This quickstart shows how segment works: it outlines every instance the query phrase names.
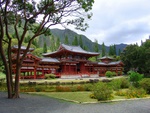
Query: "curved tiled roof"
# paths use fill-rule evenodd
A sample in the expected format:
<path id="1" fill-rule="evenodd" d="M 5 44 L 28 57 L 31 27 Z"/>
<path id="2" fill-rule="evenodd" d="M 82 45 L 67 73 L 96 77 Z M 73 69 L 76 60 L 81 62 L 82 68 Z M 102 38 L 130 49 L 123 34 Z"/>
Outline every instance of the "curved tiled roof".
<path id="1" fill-rule="evenodd" d="M 117 65 L 123 62 L 121 61 L 118 61 L 114 62 L 107 63 L 103 62 L 98 62 L 98 65 L 106 65 L 104 66 L 109 65 L 107 66 L 112 65 Z"/>
<path id="2" fill-rule="evenodd" d="M 12 46 L 12 49 L 18 49 L 18 47 L 19 46 L 16 45 Z M 27 47 L 23 46 L 21 46 L 21 50 L 26 50 Z M 34 50 L 34 48 L 29 48 L 29 52 L 30 51 Z"/>
<path id="3" fill-rule="evenodd" d="M 56 63 L 60 63 L 58 62 L 60 61 L 55 58 L 41 58 L 43 59 L 39 62 L 47 62 Z"/>
<path id="4" fill-rule="evenodd" d="M 100 60 L 107 59 L 114 59 L 114 58 L 107 56 L 103 56 L 105 57 L 99 58 Z"/>
<path id="5" fill-rule="evenodd" d="M 65 50 L 66 51 L 68 51 L 74 53 L 83 54 L 90 55 L 97 56 L 101 53 L 93 52 L 91 52 L 83 50 L 80 46 L 73 46 L 62 44 L 61 44 L 58 50 L 50 53 L 46 53 L 42 55 L 45 56 L 52 55 L 60 53 Z"/>

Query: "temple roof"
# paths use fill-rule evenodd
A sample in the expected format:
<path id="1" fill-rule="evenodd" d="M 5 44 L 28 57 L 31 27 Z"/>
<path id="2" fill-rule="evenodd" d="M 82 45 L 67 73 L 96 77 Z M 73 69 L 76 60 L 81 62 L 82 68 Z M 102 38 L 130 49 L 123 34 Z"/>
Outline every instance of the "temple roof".
<path id="1" fill-rule="evenodd" d="M 18 45 L 13 45 L 15 46 L 12 46 L 11 50 L 12 48 L 12 51 L 14 51 L 18 50 Z M 23 46 L 21 46 L 21 50 L 24 51 L 25 51 L 27 47 Z M 33 48 L 29 48 L 29 52 L 33 51 L 35 49 Z"/>
<path id="2" fill-rule="evenodd" d="M 101 53 L 93 52 L 91 52 L 83 50 L 80 46 L 71 46 L 69 45 L 61 44 L 58 50 L 50 53 L 46 53 L 42 55 L 45 56 L 55 56 L 59 55 L 57 54 L 62 55 L 62 53 L 67 52 L 78 54 L 82 55 L 83 54 L 89 56 L 97 56 Z"/>
<path id="3" fill-rule="evenodd" d="M 115 65 L 122 64 L 123 65 L 122 61 L 117 61 L 115 62 L 106 63 L 104 62 L 98 62 L 98 65 L 108 66 L 111 65 Z"/>
<path id="4" fill-rule="evenodd" d="M 59 60 L 58 60 L 55 58 L 41 58 L 43 59 L 39 62 L 45 62 L 56 63 L 60 63 Z"/>
<path id="5" fill-rule="evenodd" d="M 102 60 L 105 59 L 109 59 L 113 60 L 114 58 L 108 56 L 104 56 L 104 57 L 98 59 Z"/>

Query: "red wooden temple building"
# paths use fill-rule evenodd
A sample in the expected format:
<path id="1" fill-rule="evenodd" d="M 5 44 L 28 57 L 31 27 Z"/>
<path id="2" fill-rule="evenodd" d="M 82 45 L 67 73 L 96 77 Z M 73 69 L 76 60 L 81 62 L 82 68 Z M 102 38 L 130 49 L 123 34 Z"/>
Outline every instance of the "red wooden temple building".
<path id="1" fill-rule="evenodd" d="M 123 69 L 124 64 L 123 63 L 122 61 L 113 61 L 114 59 L 110 57 L 106 56 L 103 57 L 98 59 L 102 61 L 97 63 L 99 64 L 94 68 L 98 71 L 100 77 L 101 76 L 105 76 L 105 73 L 108 71 L 116 72 L 117 75 L 122 75 Z"/>
<path id="2" fill-rule="evenodd" d="M 28 78 L 37 79 L 41 78 L 45 78 L 45 76 L 44 75 L 48 73 L 52 73 L 56 75 L 58 77 L 66 78 L 73 77 L 93 77 L 104 76 L 107 70 L 114 71 L 119 75 L 122 73 L 123 69 L 123 63 L 120 61 L 116 62 L 112 62 L 113 59 L 109 57 L 104 57 L 100 59 L 103 62 L 93 62 L 88 60 L 90 57 L 99 56 L 99 53 L 86 51 L 84 50 L 79 46 L 71 46 L 63 44 L 61 44 L 57 51 L 52 52 L 43 54 L 44 58 L 40 58 L 36 56 L 31 53 L 34 49 L 31 48 L 30 47 L 29 52 L 24 60 L 22 65 L 21 72 L 22 73 L 20 78 L 26 79 Z M 15 63 L 15 59 L 17 47 L 15 45 L 12 49 L 14 53 L 12 58 Z M 23 47 L 21 48 L 22 52 L 27 48 L 25 47 Z M 15 74 L 15 66 L 13 63 L 13 71 Z"/>

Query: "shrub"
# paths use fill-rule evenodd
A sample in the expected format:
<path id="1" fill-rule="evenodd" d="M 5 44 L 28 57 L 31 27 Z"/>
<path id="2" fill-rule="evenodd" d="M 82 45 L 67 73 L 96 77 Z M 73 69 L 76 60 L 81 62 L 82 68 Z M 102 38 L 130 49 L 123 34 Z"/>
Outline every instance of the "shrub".
<path id="1" fill-rule="evenodd" d="M 107 84 L 115 90 L 123 89 L 124 88 L 128 88 L 130 84 L 128 80 L 124 78 L 119 78 L 121 79 L 115 79 L 113 80 L 109 83 Z"/>
<path id="2" fill-rule="evenodd" d="M 142 81 L 143 75 L 144 74 L 140 74 L 136 72 L 131 72 L 129 76 L 129 80 L 132 82 L 133 86 L 138 87 L 139 85 L 139 83 L 138 83 L 141 79 Z"/>
<path id="3" fill-rule="evenodd" d="M 45 79 L 52 79 L 56 78 L 56 75 L 54 74 L 45 74 Z"/>
<path id="4" fill-rule="evenodd" d="M 105 74 L 106 77 L 112 77 L 113 75 L 113 73 L 111 71 L 107 71 Z"/>
<path id="5" fill-rule="evenodd" d="M 150 93 L 150 78 L 146 78 L 142 79 L 139 83 L 140 86 L 146 90 L 149 95 Z"/>
<path id="6" fill-rule="evenodd" d="M 78 86 L 77 87 L 77 91 L 85 91 L 84 87 L 80 85 Z"/>
<path id="7" fill-rule="evenodd" d="M 71 92 L 71 91 L 70 87 L 66 86 L 56 86 L 56 91 L 59 92 Z"/>
<path id="8" fill-rule="evenodd" d="M 42 87 L 37 86 L 35 89 L 36 92 L 39 92 L 44 91 Z"/>
<path id="9" fill-rule="evenodd" d="M 116 92 L 115 95 L 120 96 L 126 96 L 126 91 L 124 91 L 120 90 Z"/>
<path id="10" fill-rule="evenodd" d="M 92 91 L 93 85 L 94 84 L 85 84 L 84 87 L 85 91 Z"/>
<path id="11" fill-rule="evenodd" d="M 146 91 L 142 88 L 139 89 L 133 88 L 131 89 L 130 89 L 127 91 L 125 96 L 128 98 L 141 98 L 146 96 Z"/>
<path id="12" fill-rule="evenodd" d="M 117 73 L 116 72 L 112 72 L 112 76 L 117 76 Z"/>
<path id="13" fill-rule="evenodd" d="M 91 95 L 90 93 L 90 98 L 95 99 L 96 99 L 95 95 L 92 93 Z"/>
<path id="14" fill-rule="evenodd" d="M 113 92 L 105 83 L 99 82 L 100 83 L 96 83 L 93 87 L 93 92 L 94 96 L 98 101 L 103 100 L 108 100 L 112 99 L 112 96 Z"/>

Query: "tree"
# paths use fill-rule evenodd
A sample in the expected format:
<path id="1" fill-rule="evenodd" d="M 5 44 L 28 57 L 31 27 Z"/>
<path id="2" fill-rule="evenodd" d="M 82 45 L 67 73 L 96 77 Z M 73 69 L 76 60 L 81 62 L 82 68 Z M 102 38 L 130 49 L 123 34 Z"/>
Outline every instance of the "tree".
<path id="1" fill-rule="evenodd" d="M 99 52 L 99 49 L 98 42 L 95 38 L 94 46 L 94 50 L 95 52 Z"/>
<path id="2" fill-rule="evenodd" d="M 102 57 L 106 55 L 106 50 L 104 42 L 103 41 L 102 48 Z"/>
<path id="3" fill-rule="evenodd" d="M 110 45 L 109 51 L 109 55 L 112 56 L 116 55 L 116 48 L 115 43 L 114 45 Z"/>
<path id="4" fill-rule="evenodd" d="M 121 54 L 121 49 L 119 49 L 118 52 L 118 56 L 122 55 Z"/>
<path id="5" fill-rule="evenodd" d="M 64 44 L 67 44 L 68 46 L 69 43 L 67 34 L 65 37 Z"/>
<path id="6" fill-rule="evenodd" d="M 43 53 L 47 53 L 47 47 L 46 42 L 44 42 L 43 51 Z"/>
<path id="7" fill-rule="evenodd" d="M 54 36 L 52 35 L 50 38 L 50 49 L 51 51 L 55 51 L 56 49 Z"/>
<path id="8" fill-rule="evenodd" d="M 112 56 L 113 54 L 113 49 L 112 45 L 110 45 L 109 50 L 109 55 Z"/>
<path id="9" fill-rule="evenodd" d="M 79 40 L 79 44 L 82 49 L 83 49 L 83 45 L 82 36 L 80 34 Z"/>
<path id="10" fill-rule="evenodd" d="M 79 44 L 78 45 L 78 40 L 77 36 L 75 36 L 73 41 L 72 44 L 73 45 L 78 46 Z"/>
<path id="11" fill-rule="evenodd" d="M 127 72 L 130 70 L 134 70 L 134 71 L 138 68 L 138 64 L 139 60 L 141 60 L 139 61 L 143 63 L 145 61 L 141 61 L 145 59 L 139 59 L 139 55 L 138 50 L 139 52 L 139 47 L 136 45 L 130 45 L 128 46 L 124 49 L 124 50 L 121 55 L 121 59 L 124 63 L 125 67 L 124 65 L 124 71 Z"/>
<path id="12" fill-rule="evenodd" d="M 114 54 L 112 55 L 117 55 L 116 49 L 116 45 L 114 43 L 113 48 L 113 52 Z"/>
<path id="13" fill-rule="evenodd" d="M 88 12 L 92 9 L 92 6 L 94 2 L 94 0 L 42 0 L 37 3 L 32 0 L 28 0 L 24 1 L 20 0 L 1 0 L 0 3 L 0 53 L 6 72 L 6 77 L 8 94 L 8 98 L 19 98 L 19 81 L 20 71 L 22 64 L 23 61 L 32 43 L 35 38 L 43 34 L 47 36 L 50 34 L 50 27 L 55 25 L 60 24 L 63 26 L 72 25 L 76 27 L 74 28 L 81 30 L 86 30 L 89 24 L 85 23 L 85 18 L 91 19 L 92 14 Z M 19 42 L 17 43 L 18 49 L 15 63 L 16 67 L 15 81 L 13 84 L 12 73 L 12 61 L 11 57 L 12 51 L 11 52 L 12 41 L 11 32 L 13 27 L 14 30 L 15 38 Z M 20 58 L 21 48 L 21 47 L 29 31 L 33 31 L 33 34 L 30 34 L 30 38 L 26 48 L 26 50 Z M 3 46 L 6 42 L 7 44 L 7 57 L 5 54 Z M 6 39 L 5 40 L 4 35 L 6 35 Z"/>
<path id="14" fill-rule="evenodd" d="M 61 39 L 57 38 L 56 43 L 56 50 L 59 48 L 60 44 L 60 40 Z"/>

